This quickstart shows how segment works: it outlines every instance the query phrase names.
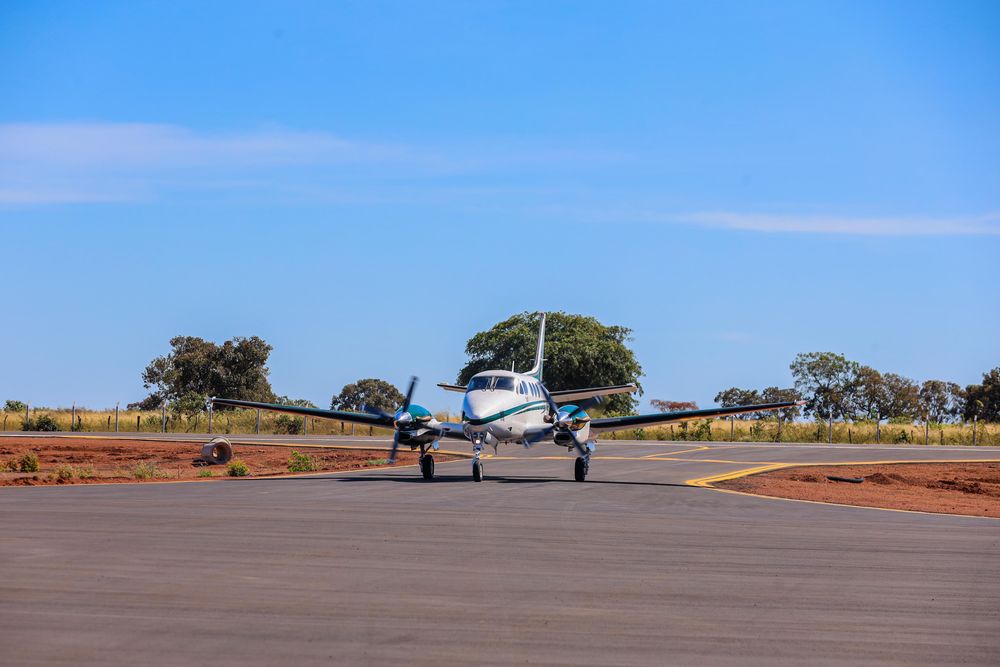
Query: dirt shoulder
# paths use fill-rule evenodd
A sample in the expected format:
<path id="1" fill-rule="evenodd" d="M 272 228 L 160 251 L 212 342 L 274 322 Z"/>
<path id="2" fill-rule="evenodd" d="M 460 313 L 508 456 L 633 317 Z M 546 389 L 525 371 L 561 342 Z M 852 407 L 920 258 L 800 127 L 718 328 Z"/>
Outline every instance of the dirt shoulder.
<path id="1" fill-rule="evenodd" d="M 719 488 L 767 496 L 874 507 L 994 517 L 1000 517 L 1000 463 L 915 463 L 908 464 L 853 465 L 847 466 L 805 466 L 783 469 L 726 481 L 713 485 Z M 832 481 L 829 476 L 864 480 L 860 483 Z"/>
<path id="2" fill-rule="evenodd" d="M 4 437 L 0 442 L 0 486 L 123 482 L 147 482 L 202 479 L 228 479 L 226 466 L 204 466 L 199 460 L 202 445 L 208 440 L 193 440 L 189 442 L 83 438 Z M 300 448 L 296 450 L 310 457 L 317 472 L 367 469 L 386 465 L 387 451 L 374 449 Z M 245 462 L 252 477 L 289 474 L 288 461 L 294 446 L 258 446 L 233 444 L 234 458 Z M 22 472 L 18 470 L 22 458 L 31 453 L 38 457 L 38 472 Z M 418 463 L 418 454 L 405 449 L 399 453 L 397 466 Z M 435 452 L 435 460 L 440 463 L 457 457 Z"/>

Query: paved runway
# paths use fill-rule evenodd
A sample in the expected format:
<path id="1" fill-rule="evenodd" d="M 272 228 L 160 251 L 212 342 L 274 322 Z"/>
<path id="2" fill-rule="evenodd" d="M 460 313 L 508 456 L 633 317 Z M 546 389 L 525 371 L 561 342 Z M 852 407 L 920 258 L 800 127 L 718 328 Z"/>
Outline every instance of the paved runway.
<path id="1" fill-rule="evenodd" d="M 572 460 L 554 447 L 501 449 L 501 457 L 485 461 L 487 481 L 473 484 L 467 460 L 437 465 L 438 480 L 425 483 L 412 467 L 270 480 L 0 489 L 0 664 L 444 664 L 898 664 L 1000 664 L 1000 520 L 895 512 L 758 498 L 691 486 L 691 480 L 771 463 L 888 460 L 1000 459 L 1000 451 L 983 448 L 800 446 L 603 442 L 586 483 L 572 482 Z"/>

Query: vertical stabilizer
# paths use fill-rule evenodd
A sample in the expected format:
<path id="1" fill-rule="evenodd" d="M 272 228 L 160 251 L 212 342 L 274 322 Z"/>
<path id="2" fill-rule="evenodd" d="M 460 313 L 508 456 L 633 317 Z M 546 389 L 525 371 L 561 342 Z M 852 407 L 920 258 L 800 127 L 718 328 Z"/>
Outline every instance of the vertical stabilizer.
<path id="1" fill-rule="evenodd" d="M 546 319 L 546 313 L 540 313 L 541 317 L 534 362 L 534 366 L 526 373 L 533 376 L 540 381 L 542 380 L 543 367 L 544 357 L 543 359 Z"/>

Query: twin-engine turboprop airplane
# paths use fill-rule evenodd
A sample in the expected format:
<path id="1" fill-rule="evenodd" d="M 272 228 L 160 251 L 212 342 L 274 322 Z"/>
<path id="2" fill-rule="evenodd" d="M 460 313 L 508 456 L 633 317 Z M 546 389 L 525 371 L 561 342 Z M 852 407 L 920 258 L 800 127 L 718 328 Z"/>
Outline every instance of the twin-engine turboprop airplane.
<path id="1" fill-rule="evenodd" d="M 584 410 L 603 396 L 636 391 L 636 384 L 630 384 L 549 392 L 542 381 L 545 326 L 546 318 L 542 312 L 533 367 L 525 373 L 499 370 L 481 372 L 472 377 L 467 386 L 439 384 L 445 390 L 464 393 L 462 421 L 458 423 L 437 421 L 424 407 L 411 403 L 417 379 L 411 379 L 404 403 L 393 415 L 377 410 L 363 413 L 298 407 L 221 398 L 209 399 L 215 405 L 261 409 L 394 429 L 393 446 L 389 461 L 394 463 L 400 444 L 420 450 L 420 469 L 425 480 L 434 478 L 434 461 L 430 450 L 436 450 L 441 438 L 464 440 L 472 442 L 472 479 L 479 483 L 483 478 L 482 451 L 487 444 L 496 449 L 500 444 L 519 443 L 527 447 L 547 440 L 570 451 L 576 450 L 575 480 L 584 481 L 589 471 L 591 455 L 596 449 L 596 437 L 600 433 L 693 420 L 793 407 L 803 402 L 785 402 L 617 417 L 591 418 Z"/>

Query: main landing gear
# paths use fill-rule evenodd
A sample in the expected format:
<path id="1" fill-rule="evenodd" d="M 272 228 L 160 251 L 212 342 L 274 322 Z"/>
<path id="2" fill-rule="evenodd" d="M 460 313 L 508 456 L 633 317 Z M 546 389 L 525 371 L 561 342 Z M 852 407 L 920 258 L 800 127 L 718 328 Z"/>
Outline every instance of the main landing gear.
<path id="1" fill-rule="evenodd" d="M 432 480 L 434 477 L 434 460 L 432 455 L 427 452 L 427 447 L 422 445 L 420 449 L 421 452 L 419 462 L 420 470 L 423 478 L 427 480 Z"/>

